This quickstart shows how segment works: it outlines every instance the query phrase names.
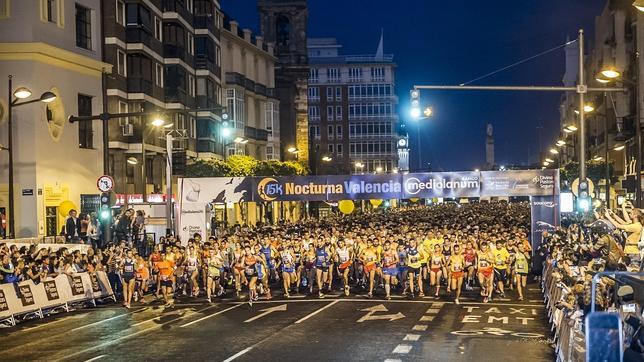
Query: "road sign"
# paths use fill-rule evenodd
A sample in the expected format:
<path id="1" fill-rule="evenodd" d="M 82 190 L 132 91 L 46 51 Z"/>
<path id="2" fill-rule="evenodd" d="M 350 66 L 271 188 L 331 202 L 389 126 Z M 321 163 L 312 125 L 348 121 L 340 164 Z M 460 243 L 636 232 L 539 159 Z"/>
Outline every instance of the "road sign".
<path id="1" fill-rule="evenodd" d="M 114 182 L 115 183 L 113 178 L 107 175 L 102 175 L 97 181 L 97 186 L 100 192 L 108 192 L 112 190 L 114 186 Z"/>
<path id="2" fill-rule="evenodd" d="M 248 323 L 254 321 L 274 312 L 279 311 L 286 311 L 287 309 L 287 304 L 283 304 L 281 305 L 261 310 L 259 311 L 264 312 L 243 322 Z"/>
<path id="3" fill-rule="evenodd" d="M 389 310 L 382 304 L 360 310 L 362 311 L 369 312 L 365 315 L 356 321 L 357 323 L 361 323 L 365 321 L 376 320 L 384 320 L 393 321 L 404 318 L 406 316 L 400 312 L 396 314 L 373 315 L 378 312 L 386 312 Z"/>

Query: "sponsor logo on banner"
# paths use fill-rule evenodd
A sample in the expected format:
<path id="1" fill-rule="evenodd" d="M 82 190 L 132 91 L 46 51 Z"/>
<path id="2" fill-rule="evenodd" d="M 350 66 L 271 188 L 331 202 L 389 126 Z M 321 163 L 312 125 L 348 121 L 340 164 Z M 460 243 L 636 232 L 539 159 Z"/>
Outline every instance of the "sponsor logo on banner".
<path id="1" fill-rule="evenodd" d="M 101 292 L 100 286 L 96 274 L 92 273 L 89 273 L 90 278 L 92 286 L 92 291 L 95 293 Z"/>
<path id="2" fill-rule="evenodd" d="M 35 304 L 35 300 L 33 294 L 31 290 L 30 285 L 19 285 L 18 290 L 21 302 L 23 306 L 28 306 L 33 305 Z"/>
<path id="3" fill-rule="evenodd" d="M 84 293 L 84 289 L 83 282 L 81 276 L 72 276 L 72 280 L 71 287 L 72 295 L 76 296 L 79 295 L 83 295 Z"/>
<path id="4" fill-rule="evenodd" d="M 50 301 L 59 299 L 59 295 L 55 281 L 51 280 L 49 281 L 44 281 L 43 283 L 46 295 L 48 300 Z"/>
<path id="5" fill-rule="evenodd" d="M 0 311 L 8 311 L 9 309 L 8 302 L 7 304 L 6 297 L 3 290 L 0 290 Z"/>
<path id="6" fill-rule="evenodd" d="M 386 176 L 375 179 L 358 179 L 331 177 L 314 177 L 284 178 L 281 182 L 274 178 L 269 177 L 260 179 L 257 183 L 257 195 L 264 201 L 285 200 L 290 200 L 300 198 L 306 200 L 318 200 L 350 198 L 367 198 L 371 195 L 385 194 L 395 198 L 402 190 L 400 179 Z"/>
<path id="7" fill-rule="evenodd" d="M 444 173 L 426 173 L 410 174 L 403 176 L 404 192 L 404 198 L 419 197 L 478 197 L 480 186 L 480 180 L 479 173 L 475 172 L 446 172 Z"/>

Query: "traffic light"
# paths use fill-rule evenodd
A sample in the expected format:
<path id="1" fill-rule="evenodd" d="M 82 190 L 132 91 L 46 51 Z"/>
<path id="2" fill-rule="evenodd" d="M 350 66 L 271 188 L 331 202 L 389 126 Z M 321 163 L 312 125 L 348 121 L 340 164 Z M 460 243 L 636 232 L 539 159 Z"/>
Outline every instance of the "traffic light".
<path id="1" fill-rule="evenodd" d="M 172 153 L 172 175 L 185 175 L 187 159 L 187 155 L 185 149 L 174 149 Z"/>
<path id="2" fill-rule="evenodd" d="M 588 212 L 590 210 L 591 202 L 589 191 L 589 185 L 588 180 L 580 180 L 577 190 L 578 199 L 577 200 L 578 211 L 584 212 Z"/>
<path id="3" fill-rule="evenodd" d="M 113 192 L 103 192 L 100 197 L 100 205 L 99 216 L 101 220 L 106 221 L 110 220 L 112 215 L 111 208 L 113 206 L 113 202 L 115 198 L 113 195 Z"/>
<path id="4" fill-rule="evenodd" d="M 410 107 L 410 114 L 413 119 L 417 119 L 420 118 L 421 114 L 420 101 L 420 91 L 417 89 L 412 89 L 410 92 L 410 100 L 411 98 Z"/>

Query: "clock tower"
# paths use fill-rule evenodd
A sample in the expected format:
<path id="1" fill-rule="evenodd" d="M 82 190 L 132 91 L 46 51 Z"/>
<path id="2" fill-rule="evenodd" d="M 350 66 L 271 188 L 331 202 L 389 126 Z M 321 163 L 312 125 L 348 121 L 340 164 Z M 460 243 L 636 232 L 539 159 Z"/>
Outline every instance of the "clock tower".
<path id="1" fill-rule="evenodd" d="M 305 164 L 309 164 L 308 115 L 308 104 L 307 100 L 309 71 L 307 51 L 307 33 L 308 11 L 306 0 L 258 0 L 258 8 L 260 16 L 261 32 L 265 41 L 274 44 L 275 54 L 278 59 L 275 69 L 275 80 L 277 97 L 280 101 L 280 119 L 281 153 L 287 161 L 296 159 Z M 298 153 L 290 153 L 286 150 L 293 147 L 297 149 Z"/>

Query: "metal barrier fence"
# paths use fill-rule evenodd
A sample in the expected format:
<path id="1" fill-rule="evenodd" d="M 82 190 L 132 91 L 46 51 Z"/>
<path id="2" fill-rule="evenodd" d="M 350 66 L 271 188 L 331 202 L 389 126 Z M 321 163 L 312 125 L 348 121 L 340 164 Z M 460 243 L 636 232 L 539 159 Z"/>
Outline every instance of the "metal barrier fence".
<path id="1" fill-rule="evenodd" d="M 570 361 L 581 362 L 585 362 L 585 337 L 582 328 L 582 321 L 578 318 L 572 318 L 561 309 L 557 308 L 557 304 L 561 299 L 564 293 L 563 289 L 557 286 L 560 281 L 553 273 L 554 268 L 550 262 L 544 263 L 542 278 L 542 289 L 548 312 L 549 320 L 551 324 L 551 330 L 554 334 L 555 351 L 557 356 L 557 361 L 566 362 Z"/>

